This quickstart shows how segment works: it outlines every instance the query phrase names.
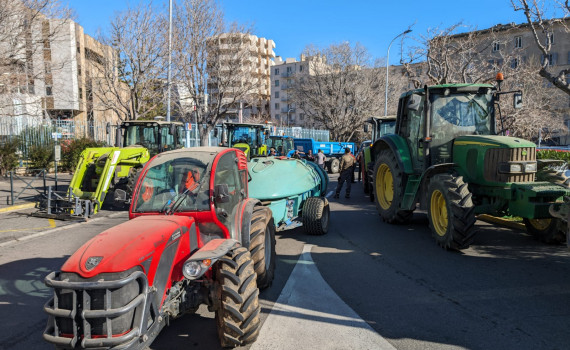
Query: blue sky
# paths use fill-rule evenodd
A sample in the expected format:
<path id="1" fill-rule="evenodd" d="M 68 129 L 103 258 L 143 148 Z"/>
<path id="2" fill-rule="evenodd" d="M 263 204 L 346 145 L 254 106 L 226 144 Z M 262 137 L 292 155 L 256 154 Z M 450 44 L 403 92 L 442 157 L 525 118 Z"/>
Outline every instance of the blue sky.
<path id="1" fill-rule="evenodd" d="M 298 58 L 303 49 L 309 44 L 325 47 L 331 44 L 346 41 L 353 43 L 359 42 L 367 48 L 372 56 L 376 58 L 385 57 L 389 43 L 397 35 L 413 24 L 413 32 L 409 35 L 425 34 L 428 28 L 439 27 L 444 28 L 460 21 L 481 29 L 487 28 L 499 23 L 521 23 L 525 20 L 522 13 L 513 11 L 509 0 L 438 0 L 434 1 L 352 0 L 289 0 L 285 1 L 249 0 L 221 0 L 220 4 L 224 10 L 227 21 L 234 21 L 252 26 L 254 35 L 274 40 L 276 44 L 275 52 L 277 56 Z M 75 10 L 78 22 L 85 28 L 85 32 L 95 37 L 98 29 L 105 31 L 114 12 L 122 10 L 127 4 L 127 0 L 69 0 L 69 6 Z M 399 40 L 390 49 L 390 64 L 398 64 L 400 51 Z M 164 8 L 168 7 L 168 0 L 154 0 L 155 6 L 164 1 Z M 412 39 L 406 39 L 405 44 L 413 45 Z M 546 10 L 554 11 L 553 5 Z M 138 1 L 130 1 L 132 5 Z"/>

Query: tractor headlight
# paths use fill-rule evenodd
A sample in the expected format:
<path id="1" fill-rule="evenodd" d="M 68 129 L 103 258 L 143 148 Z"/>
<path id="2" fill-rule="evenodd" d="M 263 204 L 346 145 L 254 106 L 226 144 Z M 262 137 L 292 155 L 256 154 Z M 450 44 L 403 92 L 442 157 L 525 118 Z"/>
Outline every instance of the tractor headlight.
<path id="1" fill-rule="evenodd" d="M 212 265 L 216 260 L 210 259 L 206 259 L 202 260 L 188 260 L 184 263 L 183 268 L 183 275 L 187 278 L 191 280 L 197 279 L 203 275 Z"/>
<path id="2" fill-rule="evenodd" d="M 526 163 L 524 169 L 526 173 L 532 173 L 537 171 L 537 163 L 535 162 L 531 162 L 533 163 Z"/>

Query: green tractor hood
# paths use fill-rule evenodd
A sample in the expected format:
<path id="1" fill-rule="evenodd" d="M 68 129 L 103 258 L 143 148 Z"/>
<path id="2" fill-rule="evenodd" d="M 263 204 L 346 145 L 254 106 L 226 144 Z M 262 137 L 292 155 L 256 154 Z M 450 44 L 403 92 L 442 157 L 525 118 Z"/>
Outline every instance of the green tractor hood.
<path id="1" fill-rule="evenodd" d="M 537 146 L 532 142 L 519 138 L 506 136 L 474 135 L 466 135 L 464 136 L 460 136 L 455 139 L 454 144 L 456 151 L 458 147 L 466 147 L 470 148 L 477 147 L 487 148 L 491 147 L 508 148 L 531 147 L 535 148 Z"/>

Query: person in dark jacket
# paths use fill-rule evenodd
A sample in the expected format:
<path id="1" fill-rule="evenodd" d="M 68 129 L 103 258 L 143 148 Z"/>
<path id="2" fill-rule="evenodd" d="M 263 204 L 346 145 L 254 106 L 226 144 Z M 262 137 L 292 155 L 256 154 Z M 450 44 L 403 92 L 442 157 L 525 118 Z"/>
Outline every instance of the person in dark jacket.
<path id="1" fill-rule="evenodd" d="M 351 178 L 354 173 L 355 157 L 351 153 L 350 148 L 345 148 L 345 154 L 341 157 L 340 166 L 339 171 L 340 169 L 340 174 L 337 187 L 336 189 L 335 198 L 339 198 L 344 182 L 347 184 L 345 198 L 350 198 L 351 184 Z"/>

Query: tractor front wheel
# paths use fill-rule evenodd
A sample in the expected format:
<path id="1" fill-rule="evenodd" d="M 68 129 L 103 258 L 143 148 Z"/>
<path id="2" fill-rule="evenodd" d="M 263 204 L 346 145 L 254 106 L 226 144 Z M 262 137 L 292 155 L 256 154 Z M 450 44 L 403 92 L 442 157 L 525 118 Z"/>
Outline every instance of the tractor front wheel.
<path id="1" fill-rule="evenodd" d="M 239 247 L 229 252 L 218 261 L 215 271 L 216 281 L 219 285 L 218 291 L 219 303 L 215 316 L 219 338 L 222 347 L 233 347 L 242 346 L 253 342 L 258 338 L 260 327 L 260 309 L 258 297 L 259 293 L 256 283 L 256 275 L 250 253 L 245 247 Z"/>
<path id="2" fill-rule="evenodd" d="M 427 205 L 428 203 L 428 216 L 430 228 L 438 244 L 445 249 L 459 250 L 468 248 L 472 242 L 475 234 L 475 222 L 474 205 L 472 201 L 472 195 L 468 189 L 468 185 L 464 182 L 462 177 L 449 174 L 436 174 L 431 179 L 428 188 Z"/>
<path id="3" fill-rule="evenodd" d="M 407 221 L 412 217 L 412 210 L 400 210 L 400 204 L 403 198 L 404 188 L 403 174 L 395 157 L 390 150 L 381 152 L 375 164 L 373 174 L 373 180 L 371 196 L 374 198 L 378 212 L 382 216 L 383 220 L 391 224 L 396 223 L 403 223 Z"/>
<path id="4" fill-rule="evenodd" d="M 526 227 L 528 233 L 538 240 L 545 243 L 550 244 L 558 244 L 564 242 L 566 238 L 565 231 L 564 222 L 561 220 L 556 218 L 548 219 L 530 219 L 524 218 L 523 221 Z"/>
<path id="5" fill-rule="evenodd" d="M 257 275 L 257 284 L 260 290 L 269 287 L 274 279 L 275 261 L 275 227 L 271 210 L 267 207 L 259 206 L 261 207 L 255 207 L 252 216 L 250 227 L 250 243 L 249 250 L 254 262 L 254 269 Z"/>

